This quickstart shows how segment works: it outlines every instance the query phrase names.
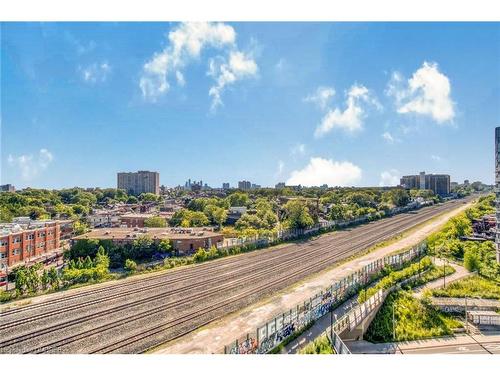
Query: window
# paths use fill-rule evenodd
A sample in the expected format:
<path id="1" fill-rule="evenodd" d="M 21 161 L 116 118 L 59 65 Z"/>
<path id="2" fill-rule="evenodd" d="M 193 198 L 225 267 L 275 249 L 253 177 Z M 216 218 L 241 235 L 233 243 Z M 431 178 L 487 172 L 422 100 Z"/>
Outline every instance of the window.
<path id="1" fill-rule="evenodd" d="M 8 243 L 6 240 L 0 240 L 0 246 L 6 246 Z"/>
<path id="2" fill-rule="evenodd" d="M 35 237 L 34 233 L 32 233 L 28 235 L 27 238 L 29 240 L 33 240 Z"/>
<path id="3" fill-rule="evenodd" d="M 17 255 L 21 254 L 20 253 L 20 249 L 14 249 L 12 253 L 14 256 Z"/>
<path id="4" fill-rule="evenodd" d="M 17 238 L 16 236 L 13 240 L 13 243 L 19 243 L 21 242 L 21 238 L 19 235 Z"/>
<path id="5" fill-rule="evenodd" d="M 5 253 L 0 253 L 0 259 L 6 258 L 7 254 Z"/>

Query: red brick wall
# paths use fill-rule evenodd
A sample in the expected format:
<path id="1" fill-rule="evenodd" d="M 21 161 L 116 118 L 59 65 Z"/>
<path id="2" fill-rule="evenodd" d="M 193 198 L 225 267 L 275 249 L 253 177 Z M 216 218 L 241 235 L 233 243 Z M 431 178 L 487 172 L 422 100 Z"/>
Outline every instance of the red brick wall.
<path id="1" fill-rule="evenodd" d="M 8 244 L 0 247 L 0 252 L 6 254 L 6 258 L 0 260 L 4 262 L 6 259 L 9 266 L 13 265 L 31 257 L 39 256 L 60 247 L 60 231 L 59 224 L 55 223 L 42 228 L 38 228 L 24 231 L 20 233 L 10 234 L 6 236 L 0 237 L 1 240 L 9 242 Z M 34 235 L 34 238 L 30 239 L 30 235 Z M 31 246 L 31 252 L 30 254 L 29 246 Z M 18 238 L 19 242 L 15 242 Z"/>

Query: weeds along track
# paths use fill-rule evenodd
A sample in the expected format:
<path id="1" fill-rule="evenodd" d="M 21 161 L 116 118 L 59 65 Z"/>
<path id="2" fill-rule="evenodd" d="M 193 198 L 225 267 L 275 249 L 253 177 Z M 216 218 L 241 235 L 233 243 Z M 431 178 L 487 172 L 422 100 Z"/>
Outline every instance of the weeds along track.
<path id="1" fill-rule="evenodd" d="M 77 352 L 110 352 L 114 351 L 139 352 L 163 342 L 166 334 L 168 340 L 181 336 L 244 305 L 246 300 L 267 294 L 272 291 L 279 290 L 304 277 L 324 269 L 336 262 L 385 240 L 444 211 L 452 209 L 459 205 L 446 204 L 427 211 L 421 210 L 415 214 L 403 214 L 385 221 L 374 222 L 343 232 L 347 238 L 336 238 L 328 236 L 302 244 L 287 246 L 272 251 L 263 251 L 268 257 L 255 261 L 260 250 L 244 256 L 224 259 L 223 267 L 213 262 L 214 269 L 209 269 L 210 262 L 186 269 L 184 274 L 165 280 L 159 278 L 173 274 L 169 273 L 145 279 L 154 283 L 142 287 L 143 279 L 140 284 L 126 283 L 138 287 L 123 291 L 112 286 L 111 295 L 65 307 L 56 307 L 54 311 L 32 314 L 36 304 L 25 312 L 30 316 L 2 324 L 0 328 L 0 352 L 72 352 L 64 349 L 75 343 L 84 349 Z M 30 324 L 28 331 L 18 334 L 19 325 L 40 321 L 69 311 L 73 317 L 42 328 L 38 325 Z M 134 294 L 138 299 L 109 307 L 109 301 Z M 78 316 L 78 309 L 103 304 L 105 309 Z M 189 283 L 166 291 L 160 287 L 184 282 Z M 122 312 L 119 318 L 108 321 L 107 316 Z M 89 346 L 85 341 L 92 337 L 94 342 Z M 155 314 L 162 314 L 162 319 L 154 320 Z M 146 286 L 153 295 L 144 294 Z M 173 312 L 165 319 L 165 312 Z M 149 307 L 154 301 L 157 305 Z M 67 301 L 61 297 L 60 302 Z M 224 269 L 229 272 L 223 274 Z"/>
<path id="2" fill-rule="evenodd" d="M 0 316 L 3 317 L 3 321 L 0 325 L 0 330 L 22 325 L 60 313 L 64 313 L 110 301 L 122 297 L 141 297 L 149 291 L 156 291 L 161 293 L 155 294 L 148 298 L 139 300 L 145 303 L 151 300 L 151 298 L 171 295 L 188 290 L 185 286 L 171 289 L 166 293 L 160 288 L 167 286 L 171 288 L 178 283 L 185 282 L 189 282 L 189 289 L 199 286 L 204 286 L 208 282 L 223 280 L 224 277 L 229 277 L 233 275 L 241 276 L 248 271 L 254 272 L 255 268 L 260 268 L 265 267 L 272 263 L 293 257 L 302 259 L 312 256 L 319 255 L 326 249 L 330 247 L 329 243 L 323 244 L 318 241 L 314 241 L 309 244 L 310 248 L 306 253 L 300 246 L 291 246 L 289 251 L 275 255 L 271 258 L 262 257 L 263 259 L 253 262 L 249 262 L 248 259 L 239 259 L 233 263 L 232 271 L 226 273 L 221 278 L 221 270 L 216 263 L 212 268 L 208 267 L 206 272 L 201 275 L 201 270 L 186 269 L 187 273 L 174 278 L 166 278 L 165 275 L 158 281 L 150 283 L 146 285 L 120 291 L 88 301 L 78 302 L 74 304 L 61 306 L 49 311 L 42 312 L 37 314 L 30 314 L 27 318 L 16 319 L 16 316 L 6 320 L 5 317 L 23 311 L 30 310 L 34 310 L 38 307 L 44 307 L 45 304 L 30 305 L 17 310 L 8 311 Z M 348 239 L 340 239 L 334 244 L 337 246 L 344 246 L 358 237 L 365 236 L 408 219 L 407 217 L 401 217 L 388 223 L 381 223 L 376 227 L 365 227 L 369 229 L 360 234 L 359 233 Z M 203 276 L 203 281 L 200 282 L 200 276 Z M 425 216 L 421 218 L 425 221 Z M 223 268 L 227 268 L 226 264 Z M 212 279 L 213 275 L 216 279 Z"/>

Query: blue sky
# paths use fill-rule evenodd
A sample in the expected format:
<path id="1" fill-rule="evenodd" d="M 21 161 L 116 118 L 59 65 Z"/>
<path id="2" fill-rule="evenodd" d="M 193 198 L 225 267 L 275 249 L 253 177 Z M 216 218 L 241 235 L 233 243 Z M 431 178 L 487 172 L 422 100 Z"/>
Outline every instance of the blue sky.
<path id="1" fill-rule="evenodd" d="M 214 187 L 244 179 L 269 187 L 282 180 L 291 184 L 365 186 L 390 185 L 398 181 L 398 176 L 424 171 L 431 173 L 449 173 L 453 181 L 480 180 L 492 184 L 494 172 L 493 128 L 500 125 L 500 23 L 220 23 L 198 24 L 168 23 L 2 23 L 1 28 L 1 183 L 45 188 L 115 186 L 117 171 L 159 170 L 161 183 L 173 187 L 189 179 L 201 179 Z"/>

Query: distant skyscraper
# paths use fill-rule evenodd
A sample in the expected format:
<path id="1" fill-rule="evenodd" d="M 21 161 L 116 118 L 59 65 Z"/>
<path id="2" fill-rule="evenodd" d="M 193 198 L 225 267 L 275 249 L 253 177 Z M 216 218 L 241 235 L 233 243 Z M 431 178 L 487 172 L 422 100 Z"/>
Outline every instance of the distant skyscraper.
<path id="1" fill-rule="evenodd" d="M 250 190 L 252 185 L 250 181 L 239 181 L 238 184 L 238 189 L 243 190 Z"/>
<path id="2" fill-rule="evenodd" d="M 159 184 L 159 172 L 141 171 L 137 172 L 119 172 L 117 175 L 117 185 L 118 189 L 124 189 L 128 194 L 135 195 L 139 195 L 143 193 L 149 193 L 158 194 L 160 193 Z"/>
<path id="3" fill-rule="evenodd" d="M 230 189 L 230 183 L 223 183 L 222 185 L 222 189 Z"/>
<path id="4" fill-rule="evenodd" d="M 495 130 L 495 189 L 496 199 L 495 203 L 496 211 L 496 240 L 495 238 L 496 246 L 496 254 L 497 262 L 500 262 L 500 127 L 496 127 Z"/>

